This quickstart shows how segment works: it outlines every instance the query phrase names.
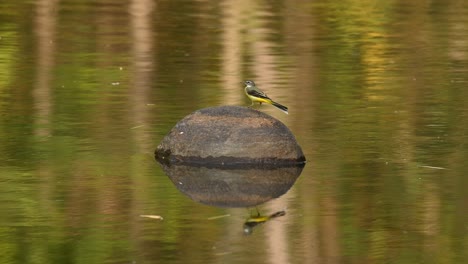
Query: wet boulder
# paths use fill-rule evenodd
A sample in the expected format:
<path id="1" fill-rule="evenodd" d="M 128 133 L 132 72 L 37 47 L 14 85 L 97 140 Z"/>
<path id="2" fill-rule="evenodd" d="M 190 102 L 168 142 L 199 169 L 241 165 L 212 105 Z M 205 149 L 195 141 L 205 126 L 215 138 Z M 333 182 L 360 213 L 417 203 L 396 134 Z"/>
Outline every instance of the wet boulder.
<path id="1" fill-rule="evenodd" d="M 156 159 L 163 163 L 196 164 L 207 164 L 213 166 L 232 166 L 254 164 L 299 164 L 305 162 L 305 157 L 293 134 L 282 122 L 262 112 L 247 107 L 231 106 L 223 106 L 202 109 L 194 112 L 178 122 L 164 138 L 155 151 Z"/>

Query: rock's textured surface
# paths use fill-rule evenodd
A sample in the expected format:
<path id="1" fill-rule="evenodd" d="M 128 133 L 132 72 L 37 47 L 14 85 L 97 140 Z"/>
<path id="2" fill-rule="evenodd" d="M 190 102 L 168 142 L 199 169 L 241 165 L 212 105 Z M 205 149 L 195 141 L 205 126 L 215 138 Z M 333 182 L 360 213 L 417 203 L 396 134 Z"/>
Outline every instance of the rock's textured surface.
<path id="1" fill-rule="evenodd" d="M 280 121 L 266 114 L 250 108 L 234 106 L 223 106 L 198 110 L 179 121 L 162 141 L 156 150 L 156 157 L 160 162 L 194 164 L 219 164 L 223 165 L 268 163 L 277 164 L 305 163 L 305 158 L 301 149 L 291 131 Z"/>

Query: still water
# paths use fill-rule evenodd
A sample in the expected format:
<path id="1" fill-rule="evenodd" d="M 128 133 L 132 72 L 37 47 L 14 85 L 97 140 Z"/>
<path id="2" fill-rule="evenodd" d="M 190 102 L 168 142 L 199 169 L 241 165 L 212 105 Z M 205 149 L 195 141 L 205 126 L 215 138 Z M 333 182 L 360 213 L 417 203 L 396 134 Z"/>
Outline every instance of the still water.
<path id="1" fill-rule="evenodd" d="M 5 0 L 0 7 L 0 263 L 468 263 L 468 255 L 468 134 L 468 1 L 376 1 L 193 1 L 146 0 L 112 1 Z M 272 98 L 289 107 L 289 116 L 265 104 L 256 108 L 281 120 L 295 135 L 308 161 L 301 174 L 281 196 L 254 207 L 235 208 L 203 203 L 179 190 L 154 159 L 153 152 L 166 133 L 184 116 L 201 108 L 224 105 L 249 105 L 241 81 L 251 79 Z M 245 223 L 250 217 L 272 215 L 276 212 L 285 213 L 253 228 L 248 236 L 244 231 Z"/>

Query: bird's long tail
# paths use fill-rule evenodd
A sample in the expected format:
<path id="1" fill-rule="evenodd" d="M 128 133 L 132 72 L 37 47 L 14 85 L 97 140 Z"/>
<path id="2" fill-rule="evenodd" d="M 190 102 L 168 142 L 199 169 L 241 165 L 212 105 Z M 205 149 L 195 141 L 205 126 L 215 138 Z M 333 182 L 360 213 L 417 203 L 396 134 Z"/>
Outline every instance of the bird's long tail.
<path id="1" fill-rule="evenodd" d="M 272 100 L 272 105 L 284 112 L 286 114 L 288 114 L 288 108 L 285 106 L 280 104 L 273 101 Z"/>
<path id="2" fill-rule="evenodd" d="M 283 209 L 282 211 L 279 211 L 270 215 L 269 217 L 270 219 L 273 218 L 282 216 L 286 215 L 286 213 Z"/>

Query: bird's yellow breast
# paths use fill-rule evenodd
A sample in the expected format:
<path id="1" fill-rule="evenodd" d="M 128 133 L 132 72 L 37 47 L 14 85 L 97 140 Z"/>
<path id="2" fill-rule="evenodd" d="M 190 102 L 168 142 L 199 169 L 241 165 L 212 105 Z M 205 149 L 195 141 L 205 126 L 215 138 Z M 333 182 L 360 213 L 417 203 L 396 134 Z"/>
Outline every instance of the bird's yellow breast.
<path id="1" fill-rule="evenodd" d="M 254 102 L 267 103 L 271 103 L 271 100 L 266 99 L 253 96 L 246 93 L 246 94 L 249 98 L 250 100 Z"/>

